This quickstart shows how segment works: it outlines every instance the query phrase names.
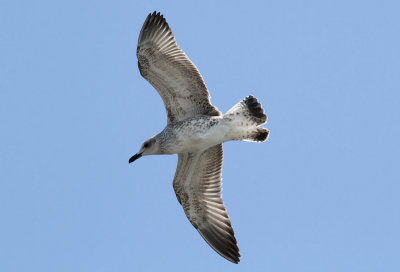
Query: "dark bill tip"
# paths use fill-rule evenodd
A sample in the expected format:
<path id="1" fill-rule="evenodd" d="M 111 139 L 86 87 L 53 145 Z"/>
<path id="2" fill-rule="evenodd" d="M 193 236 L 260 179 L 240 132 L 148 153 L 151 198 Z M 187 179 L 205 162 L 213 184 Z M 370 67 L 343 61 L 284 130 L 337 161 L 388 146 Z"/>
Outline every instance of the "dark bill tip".
<path id="1" fill-rule="evenodd" d="M 138 158 L 142 157 L 142 153 L 138 153 L 136 154 L 129 159 L 129 163 L 131 163 L 138 159 Z"/>

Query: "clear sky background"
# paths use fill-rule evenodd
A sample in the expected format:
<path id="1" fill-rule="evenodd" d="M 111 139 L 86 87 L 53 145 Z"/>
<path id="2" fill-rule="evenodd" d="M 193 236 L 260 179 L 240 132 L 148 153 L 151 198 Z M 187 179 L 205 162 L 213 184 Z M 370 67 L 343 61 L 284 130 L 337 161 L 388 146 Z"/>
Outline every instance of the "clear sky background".
<path id="1" fill-rule="evenodd" d="M 0 0 L 0 271 L 69 271 L 400 271 L 400 143 L 400 1 L 225 1 L 90 1 Z M 213 251 L 190 224 L 176 198 L 172 186 L 177 156 L 148 156 L 128 165 L 128 159 L 137 151 L 144 140 L 162 130 L 166 123 L 166 114 L 161 99 L 151 85 L 140 76 L 136 62 L 136 45 L 140 29 L 148 13 L 158 9 L 165 15 L 180 45 L 200 70 L 211 93 L 213 104 L 224 112 L 250 93 L 261 101 L 269 118 L 266 127 L 272 132 L 267 143 L 230 142 L 224 145 L 225 155 L 223 174 L 225 203 L 231 218 L 242 257 L 240 265 L 231 264 Z"/>

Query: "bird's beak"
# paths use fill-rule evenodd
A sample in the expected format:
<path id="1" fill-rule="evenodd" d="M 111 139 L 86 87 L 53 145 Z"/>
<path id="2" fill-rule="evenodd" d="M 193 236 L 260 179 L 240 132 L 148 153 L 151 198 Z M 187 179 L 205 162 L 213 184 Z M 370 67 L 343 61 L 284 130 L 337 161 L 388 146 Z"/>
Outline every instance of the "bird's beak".
<path id="1" fill-rule="evenodd" d="M 138 153 L 133 156 L 129 159 L 129 163 L 131 163 L 138 159 L 138 158 L 142 157 L 142 154 L 143 152 L 139 153 Z"/>

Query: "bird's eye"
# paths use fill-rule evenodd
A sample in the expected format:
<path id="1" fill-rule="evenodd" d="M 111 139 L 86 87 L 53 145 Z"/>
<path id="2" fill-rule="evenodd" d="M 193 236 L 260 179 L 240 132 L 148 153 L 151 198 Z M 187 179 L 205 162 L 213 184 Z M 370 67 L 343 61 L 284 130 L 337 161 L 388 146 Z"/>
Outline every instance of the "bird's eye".
<path id="1" fill-rule="evenodd" d="M 145 143 L 144 146 L 144 148 L 148 148 L 149 147 L 149 143 Z"/>

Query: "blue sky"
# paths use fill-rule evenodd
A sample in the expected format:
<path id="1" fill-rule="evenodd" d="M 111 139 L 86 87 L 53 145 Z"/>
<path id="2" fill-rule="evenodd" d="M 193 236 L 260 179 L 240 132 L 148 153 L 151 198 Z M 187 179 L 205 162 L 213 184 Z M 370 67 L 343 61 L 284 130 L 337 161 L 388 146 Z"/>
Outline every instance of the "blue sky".
<path id="1" fill-rule="evenodd" d="M 233 2 L 195 1 L 36 1 L 0 0 L 0 7 L 0 271 L 353 271 L 400 271 L 400 176 L 399 172 L 400 136 L 400 5 L 398 1 L 251 1 Z M 138 34 L 147 14 L 157 9 L 165 15 L 180 45 L 200 70 L 211 93 L 213 104 L 224 112 L 248 94 L 253 94 L 261 101 L 269 118 L 266 127 L 272 132 L 267 143 L 228 142 L 224 145 L 225 157 L 223 173 L 225 203 L 231 218 L 242 257 L 240 265 L 229 264 L 209 247 L 187 220 L 173 192 L 172 183 L 177 159 L 176 155 L 144 157 L 130 166 L 127 159 L 137 151 L 144 140 L 162 130 L 167 122 L 161 99 L 151 85 L 139 75 L 135 54 Z"/>

